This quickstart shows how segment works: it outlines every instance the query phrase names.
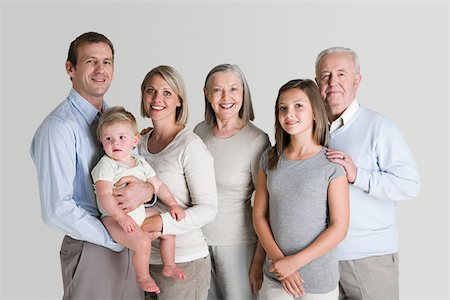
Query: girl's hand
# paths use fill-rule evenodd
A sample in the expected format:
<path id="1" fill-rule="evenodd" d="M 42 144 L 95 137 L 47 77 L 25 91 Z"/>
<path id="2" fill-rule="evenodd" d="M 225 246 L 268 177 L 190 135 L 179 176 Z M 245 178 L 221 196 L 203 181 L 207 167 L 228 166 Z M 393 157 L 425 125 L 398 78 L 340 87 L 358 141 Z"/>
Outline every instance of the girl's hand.
<path id="1" fill-rule="evenodd" d="M 253 260 L 250 267 L 249 274 L 249 278 L 252 288 L 252 290 L 254 294 L 258 293 L 262 286 L 263 278 L 263 268 L 264 260 L 260 261 L 256 261 L 254 258 Z"/>
<path id="2" fill-rule="evenodd" d="M 303 280 L 298 272 L 295 272 L 283 280 L 282 279 L 281 283 L 284 289 L 287 293 L 295 298 L 305 295 L 305 291 L 303 285 Z"/>
<path id="3" fill-rule="evenodd" d="M 272 262 L 269 267 L 268 271 L 276 274 L 279 281 L 280 280 L 281 281 L 288 277 L 288 276 L 292 274 L 298 270 L 297 263 L 294 257 L 292 256 L 287 256 Z"/>

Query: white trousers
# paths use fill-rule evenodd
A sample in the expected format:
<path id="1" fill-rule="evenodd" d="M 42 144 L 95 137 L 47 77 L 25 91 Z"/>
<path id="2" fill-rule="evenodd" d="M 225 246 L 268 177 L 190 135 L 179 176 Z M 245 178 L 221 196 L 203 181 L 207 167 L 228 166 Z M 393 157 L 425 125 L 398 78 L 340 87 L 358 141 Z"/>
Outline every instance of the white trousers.
<path id="1" fill-rule="evenodd" d="M 307 293 L 302 297 L 295 298 L 287 293 L 284 289 L 280 282 L 274 280 L 265 275 L 264 276 L 263 284 L 259 294 L 259 300 L 290 300 L 294 299 L 309 300 L 337 300 L 339 296 L 339 290 L 338 286 L 332 291 L 328 293 L 322 294 L 315 294 Z"/>
<path id="2" fill-rule="evenodd" d="M 249 270 L 253 257 L 256 243 L 248 244 L 232 246 L 209 246 L 211 261 L 211 284 L 208 295 L 208 300 L 214 300 L 218 299 L 229 300 L 243 299 L 248 300 L 256 299 L 253 293 L 249 278 Z"/>

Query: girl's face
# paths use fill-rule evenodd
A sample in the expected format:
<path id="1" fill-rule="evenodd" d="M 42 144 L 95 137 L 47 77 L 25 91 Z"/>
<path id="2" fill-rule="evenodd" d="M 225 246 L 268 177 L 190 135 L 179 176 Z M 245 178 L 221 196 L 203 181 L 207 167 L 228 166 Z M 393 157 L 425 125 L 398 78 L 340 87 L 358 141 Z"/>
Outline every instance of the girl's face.
<path id="1" fill-rule="evenodd" d="M 228 120 L 239 116 L 239 112 L 243 103 L 243 85 L 239 77 L 232 72 L 217 72 L 212 76 L 208 85 L 204 92 L 208 100 L 218 119 L 226 119 Z"/>
<path id="2" fill-rule="evenodd" d="M 160 120 L 171 118 L 175 123 L 176 117 L 176 111 L 177 107 L 181 107 L 181 102 L 178 95 L 172 89 L 164 78 L 160 75 L 153 75 L 148 81 L 145 88 L 143 97 L 145 110 L 153 122 Z"/>
<path id="3" fill-rule="evenodd" d="M 312 136 L 314 116 L 309 98 L 300 88 L 293 88 L 283 92 L 280 96 L 278 107 L 278 121 L 285 132 L 292 135 L 308 134 L 308 136 Z"/>
<path id="4" fill-rule="evenodd" d="M 137 144 L 139 140 L 139 135 L 136 133 L 134 131 L 128 123 L 124 122 L 117 123 L 111 124 L 103 127 L 101 133 L 101 140 L 105 153 L 111 158 L 117 161 L 121 162 L 126 163 L 131 155 L 132 151 Z"/>

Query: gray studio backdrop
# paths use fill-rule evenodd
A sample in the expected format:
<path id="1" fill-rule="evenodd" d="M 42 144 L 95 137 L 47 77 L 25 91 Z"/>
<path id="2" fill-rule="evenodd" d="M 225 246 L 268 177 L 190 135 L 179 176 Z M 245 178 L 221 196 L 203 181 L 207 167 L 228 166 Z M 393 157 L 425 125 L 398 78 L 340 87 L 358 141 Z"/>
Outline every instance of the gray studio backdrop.
<path id="1" fill-rule="evenodd" d="M 1 7 L 1 140 L 1 295 L 1 299 L 61 299 L 62 291 L 59 258 L 59 249 L 63 234 L 45 225 L 41 219 L 35 168 L 29 156 L 29 147 L 34 131 L 46 115 L 67 96 L 71 85 L 64 68 L 69 42 L 85 31 L 99 31 L 113 40 L 116 49 L 115 78 L 106 98 L 111 105 L 124 105 L 139 117 L 140 86 L 142 79 L 151 68 L 161 64 L 173 65 L 185 78 L 189 96 L 189 128 L 202 120 L 204 107 L 202 89 L 205 76 L 213 66 L 223 63 L 237 63 L 246 75 L 251 89 L 256 113 L 255 123 L 269 134 L 273 142 L 273 107 L 278 88 L 292 78 L 314 78 L 314 59 L 322 49 L 338 45 L 351 47 L 359 53 L 363 77 L 358 98 L 361 103 L 384 113 L 399 125 L 417 160 L 423 180 L 422 190 L 417 199 L 399 204 L 401 299 L 446 299 L 448 295 L 448 103 L 448 12 L 448 2 L 347 3 L 305 2 L 294 1 L 271 3 L 266 1 L 224 2 L 189 1 L 185 2 L 64 2 L 2 2 Z M 150 126 L 150 121 L 139 118 L 139 127 Z"/>

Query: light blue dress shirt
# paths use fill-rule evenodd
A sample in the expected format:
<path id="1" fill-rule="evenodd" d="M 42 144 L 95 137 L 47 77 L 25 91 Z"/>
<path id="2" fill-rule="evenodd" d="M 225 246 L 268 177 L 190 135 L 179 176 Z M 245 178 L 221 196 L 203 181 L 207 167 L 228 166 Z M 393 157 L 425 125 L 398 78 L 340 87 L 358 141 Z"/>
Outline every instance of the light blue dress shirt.
<path id="1" fill-rule="evenodd" d="M 96 198 L 90 173 L 92 169 L 103 154 L 102 146 L 98 141 L 95 134 L 100 112 L 72 88 L 68 97 L 49 114 L 38 128 L 33 138 L 30 151 L 37 170 L 42 216 L 44 222 L 50 226 L 62 231 L 74 239 L 86 241 L 103 246 L 115 251 L 120 251 L 124 248 L 113 241 L 106 229 L 98 218 L 99 214 L 96 204 Z M 104 101 L 102 111 L 108 106 Z"/>

